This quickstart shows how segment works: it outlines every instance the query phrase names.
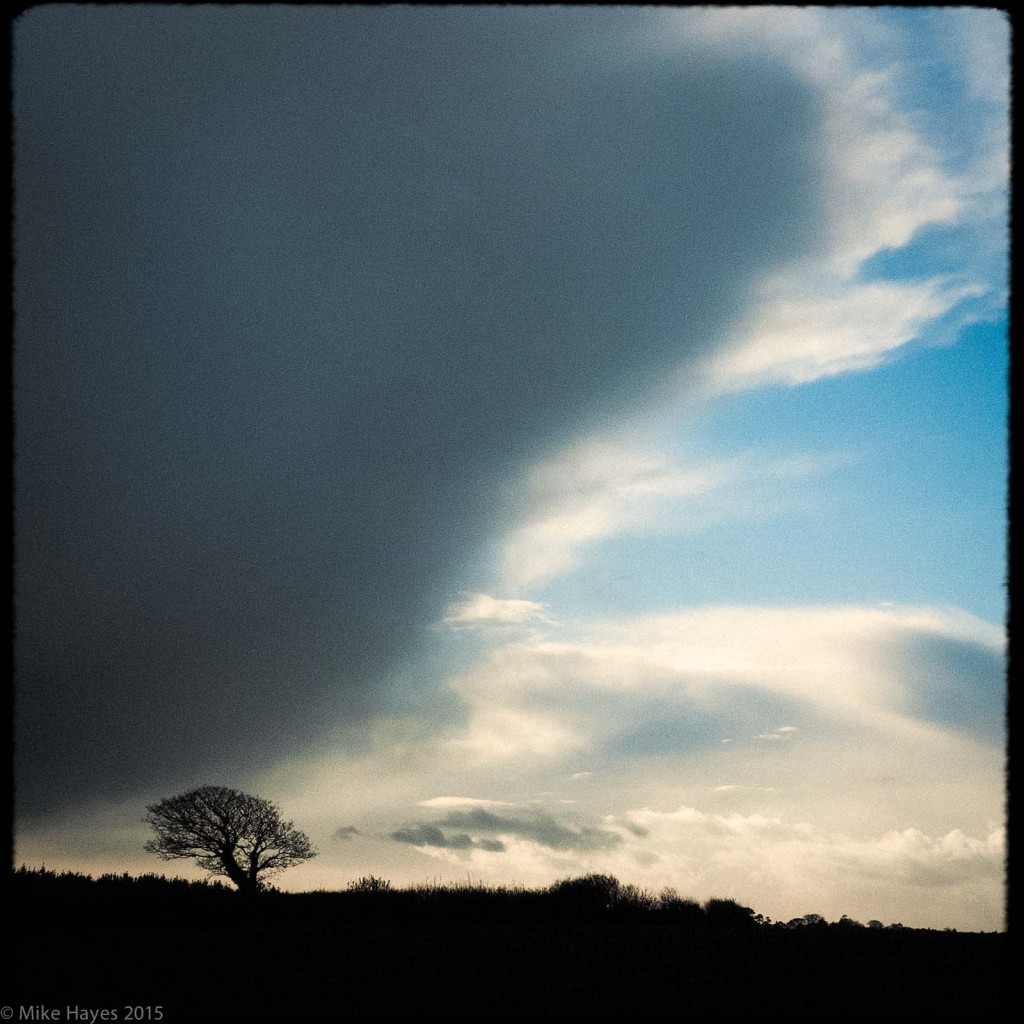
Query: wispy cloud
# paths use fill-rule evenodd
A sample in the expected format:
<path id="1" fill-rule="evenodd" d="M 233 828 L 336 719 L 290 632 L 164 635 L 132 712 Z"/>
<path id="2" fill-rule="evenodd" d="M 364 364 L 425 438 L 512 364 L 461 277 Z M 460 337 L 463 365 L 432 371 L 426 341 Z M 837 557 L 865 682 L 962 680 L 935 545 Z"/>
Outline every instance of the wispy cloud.
<path id="1" fill-rule="evenodd" d="M 546 461 L 535 465 L 518 487 L 522 511 L 516 524 L 507 534 L 502 550 L 500 575 L 508 586 L 516 588 L 539 584 L 577 568 L 591 545 L 610 536 L 702 531 L 721 522 L 769 516 L 792 501 L 786 490 L 796 481 L 820 477 L 842 461 L 841 455 L 768 457 L 753 453 L 727 459 L 710 460 L 658 453 L 651 444 L 631 448 L 627 442 L 594 439 L 574 444 Z"/>
<path id="2" fill-rule="evenodd" d="M 865 284 L 830 282 L 818 289 L 807 287 L 805 274 L 802 282 L 779 279 L 765 290 L 780 295 L 776 302 L 766 302 L 748 327 L 737 332 L 737 342 L 709 367 L 713 387 L 722 391 L 743 390 L 769 383 L 805 384 L 824 377 L 876 368 L 901 347 L 921 336 L 923 329 L 967 299 L 984 295 L 989 290 L 985 285 L 956 283 L 940 279 L 917 283 L 876 282 Z"/>
<path id="3" fill-rule="evenodd" d="M 520 599 L 503 599 L 480 593 L 466 595 L 449 606 L 443 620 L 443 624 L 452 627 L 471 627 L 485 625 L 519 625 L 533 621 L 546 621 L 546 615 L 544 605 L 538 602 Z"/>
<path id="4" fill-rule="evenodd" d="M 771 9 L 753 13 L 749 19 L 709 10 L 682 18 L 691 44 L 694 36 L 744 47 L 767 47 L 815 87 L 824 107 L 823 164 L 823 232 L 820 251 L 766 277 L 753 301 L 748 322 L 739 327 L 733 344 L 712 364 L 711 387 L 737 391 L 775 382 L 804 383 L 829 375 L 871 369 L 920 336 L 925 327 L 963 305 L 962 321 L 992 313 L 992 300 L 983 308 L 969 302 L 987 296 L 1002 301 L 1002 281 L 983 257 L 1006 214 L 1002 202 L 1006 174 L 979 174 L 977 163 L 952 171 L 962 142 L 935 133 L 927 118 L 905 107 L 898 61 L 906 44 L 895 25 L 859 11 L 832 18 L 823 11 Z M 950 68 L 985 68 L 966 72 L 972 93 L 993 105 L 972 115 L 994 123 L 978 150 L 978 159 L 1002 168 L 1007 151 L 1005 124 L 1006 25 L 994 11 L 991 17 L 972 17 L 948 26 L 948 39 L 957 38 L 968 54 L 976 50 L 988 58 L 983 64 L 960 58 Z M 926 228 L 959 229 L 963 273 L 976 276 L 954 281 L 941 275 L 918 281 L 863 282 L 859 275 L 866 262 L 877 254 L 906 247 Z M 883 40 L 884 64 L 865 56 Z"/>
<path id="5" fill-rule="evenodd" d="M 482 694 L 469 700 L 471 710 L 468 726 L 464 735 L 448 740 L 447 745 L 454 750 L 462 751 L 482 762 L 513 759 L 530 754 L 548 758 L 561 755 L 567 751 L 586 748 L 587 740 L 579 731 L 545 713 L 524 711 L 509 704 L 502 694 L 496 694 L 493 701 Z"/>
<path id="6" fill-rule="evenodd" d="M 526 512 L 507 540 L 503 554 L 503 576 L 513 586 L 529 585 L 574 568 L 581 549 L 591 542 L 627 530 L 649 525 L 668 506 L 696 502 L 722 485 L 729 475 L 726 467 L 705 467 L 693 470 L 674 467 L 664 458 L 597 441 L 572 446 L 552 459 L 534 466 L 521 486 L 525 494 Z"/>
<path id="7" fill-rule="evenodd" d="M 435 809 L 493 808 L 497 807 L 502 808 L 515 807 L 515 804 L 505 801 L 459 796 L 441 796 L 419 801 L 418 806 Z"/>
<path id="8" fill-rule="evenodd" d="M 946 686 L 939 673 L 915 670 L 914 657 L 933 660 L 918 640 L 970 647 L 982 658 L 972 671 L 989 673 L 991 678 L 962 678 L 961 686 L 998 691 L 1004 636 L 998 628 L 953 609 L 890 607 L 723 607 L 698 609 L 620 622 L 592 624 L 579 639 L 548 639 L 497 646 L 475 667 L 456 681 L 456 687 L 471 709 L 467 738 L 457 741 L 485 757 L 515 757 L 525 751 L 552 756 L 587 746 L 621 729 L 620 718 L 600 696 L 643 699 L 659 710 L 668 702 L 692 708 L 698 714 L 734 709 L 745 692 L 788 701 L 807 711 L 901 733 L 926 727 L 914 715 L 922 706 L 953 728 L 970 725 L 927 698 L 930 689 Z M 799 727 L 788 724 L 771 730 L 753 729 L 750 736 L 793 737 Z M 631 716 L 643 716 L 643 704 L 631 704 Z M 595 696 L 592 705 L 580 701 L 583 694 Z"/>

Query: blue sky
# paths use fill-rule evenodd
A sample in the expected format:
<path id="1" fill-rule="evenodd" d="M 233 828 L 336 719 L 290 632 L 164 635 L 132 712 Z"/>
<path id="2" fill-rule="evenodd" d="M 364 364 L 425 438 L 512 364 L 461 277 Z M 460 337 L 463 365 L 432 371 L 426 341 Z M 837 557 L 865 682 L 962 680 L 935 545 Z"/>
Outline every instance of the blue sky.
<path id="1" fill-rule="evenodd" d="M 776 918 L 811 912 L 939 927 L 1002 927 L 1007 323 L 1008 21 L 983 9 L 548 9 L 78 8 L 56 4 L 21 17 L 15 47 L 17 270 L 19 858 L 52 866 L 149 870 L 138 807 L 189 784 L 233 784 L 273 798 L 314 837 L 321 856 L 281 878 L 288 887 L 341 886 L 360 874 L 541 883 L 592 869 L 699 897 L 729 895 Z"/>

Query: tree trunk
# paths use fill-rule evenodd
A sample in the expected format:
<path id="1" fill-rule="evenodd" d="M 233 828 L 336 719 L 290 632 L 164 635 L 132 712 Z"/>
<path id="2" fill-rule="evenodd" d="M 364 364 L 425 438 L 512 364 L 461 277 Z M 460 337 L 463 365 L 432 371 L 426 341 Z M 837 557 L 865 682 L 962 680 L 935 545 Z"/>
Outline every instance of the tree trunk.
<path id="1" fill-rule="evenodd" d="M 220 854 L 220 858 L 225 870 L 225 872 L 230 879 L 237 887 L 239 891 L 244 892 L 248 891 L 250 887 L 249 879 L 246 873 L 236 861 L 232 852 L 225 851 Z"/>
<path id="2" fill-rule="evenodd" d="M 258 854 L 254 853 L 250 855 L 249 869 L 247 877 L 247 885 L 254 893 L 260 891 L 259 876 L 259 858 Z"/>

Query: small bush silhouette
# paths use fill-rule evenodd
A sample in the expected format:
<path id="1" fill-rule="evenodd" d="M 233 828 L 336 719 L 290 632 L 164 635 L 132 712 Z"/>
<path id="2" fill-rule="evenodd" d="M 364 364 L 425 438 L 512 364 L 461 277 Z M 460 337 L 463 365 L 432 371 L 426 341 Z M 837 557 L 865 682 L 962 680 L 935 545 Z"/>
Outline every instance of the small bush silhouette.
<path id="1" fill-rule="evenodd" d="M 851 918 L 844 913 L 836 924 L 837 927 L 852 928 L 863 928 L 864 926 L 861 922 Z"/>
<path id="2" fill-rule="evenodd" d="M 614 903 L 614 908 L 617 912 L 642 913 L 649 912 L 657 908 L 659 899 L 646 890 L 632 883 L 620 883 L 617 890 Z"/>
<path id="3" fill-rule="evenodd" d="M 715 927 L 729 930 L 756 926 L 753 917 L 754 912 L 751 908 L 742 906 L 732 899 L 712 898 L 706 901 L 704 905 L 704 911 L 709 924 Z"/>
<path id="4" fill-rule="evenodd" d="M 674 888 L 666 887 L 659 894 L 657 902 L 657 909 L 683 925 L 690 926 L 698 926 L 707 923 L 707 917 L 703 908 L 696 900 L 690 898 L 682 897 Z"/>
<path id="5" fill-rule="evenodd" d="M 347 887 L 348 891 L 359 893 L 379 893 L 392 891 L 392 886 L 389 880 L 377 877 L 372 875 L 369 875 L 350 882 Z"/>
<path id="6" fill-rule="evenodd" d="M 613 909 L 619 897 L 621 884 L 615 877 L 606 874 L 592 873 L 580 877 L 564 879 L 552 884 L 548 891 L 562 906 L 582 911 L 603 911 Z"/>

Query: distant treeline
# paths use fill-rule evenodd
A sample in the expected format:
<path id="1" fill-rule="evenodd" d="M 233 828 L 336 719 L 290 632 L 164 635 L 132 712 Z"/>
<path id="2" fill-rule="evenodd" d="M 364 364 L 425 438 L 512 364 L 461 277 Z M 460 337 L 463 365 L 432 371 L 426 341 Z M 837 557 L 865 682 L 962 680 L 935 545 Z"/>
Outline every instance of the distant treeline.
<path id="1" fill-rule="evenodd" d="M 334 892 L 266 893 L 249 899 L 222 883 L 123 875 L 90 876 L 23 868 L 9 875 L 8 930 L 18 940 L 10 977 L 15 990 L 0 993 L 2 1005 L 112 1009 L 160 1005 L 163 1021 L 333 1019 L 341 1011 L 360 1020 L 431 1009 L 449 1019 L 620 1013 L 657 1019 L 695 1013 L 707 1015 L 868 1016 L 906 1012 L 974 1015 L 1007 1010 L 1005 977 L 1006 935 L 858 925 L 845 919 L 829 924 L 816 915 L 776 925 L 729 898 L 697 902 L 665 889 L 656 896 L 604 874 L 568 879 L 542 889 L 502 886 L 428 884 L 399 889 L 370 875 Z"/>

